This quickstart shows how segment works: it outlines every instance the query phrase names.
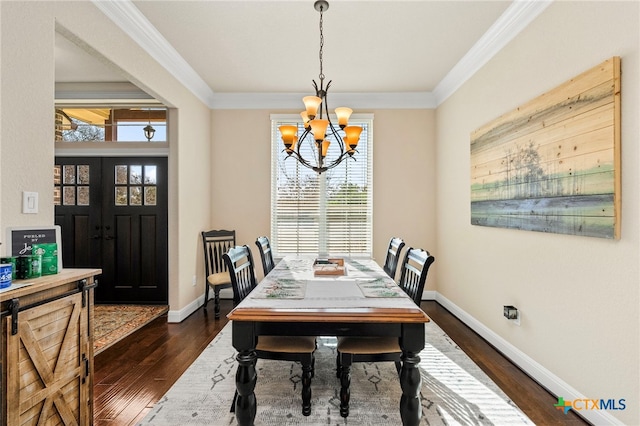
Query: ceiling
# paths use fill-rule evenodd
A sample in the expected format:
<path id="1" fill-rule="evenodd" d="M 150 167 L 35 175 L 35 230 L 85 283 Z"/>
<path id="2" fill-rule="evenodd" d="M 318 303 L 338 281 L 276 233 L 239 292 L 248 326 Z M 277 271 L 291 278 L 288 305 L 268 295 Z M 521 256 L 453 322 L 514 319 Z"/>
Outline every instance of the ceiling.
<path id="1" fill-rule="evenodd" d="M 267 94 L 304 94 L 312 91 L 311 79 L 319 80 L 320 13 L 314 9 L 312 0 L 266 1 L 178 1 L 103 1 L 93 3 L 206 103 L 213 107 L 220 98 L 256 96 Z M 403 96 L 407 99 L 416 94 L 432 99 L 462 82 L 465 74 L 472 73 L 543 10 L 536 1 L 397 1 L 331 0 L 329 9 L 324 13 L 324 30 L 323 69 L 327 81 L 332 80 L 330 94 L 364 94 L 382 96 Z M 104 60 L 59 34 L 56 40 L 56 83 L 122 82 L 124 73 L 106 66 Z"/>

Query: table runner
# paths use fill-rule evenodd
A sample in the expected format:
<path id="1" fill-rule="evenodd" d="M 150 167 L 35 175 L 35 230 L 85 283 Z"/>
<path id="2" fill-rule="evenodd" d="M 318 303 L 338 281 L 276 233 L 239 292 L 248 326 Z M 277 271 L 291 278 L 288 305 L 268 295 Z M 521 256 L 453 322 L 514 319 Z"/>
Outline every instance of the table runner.
<path id="1" fill-rule="evenodd" d="M 314 258 L 284 258 L 235 309 L 250 308 L 305 309 L 329 308 L 350 309 L 373 308 L 395 308 L 418 309 L 412 300 L 391 278 L 387 276 L 379 265 L 373 260 L 362 259 L 345 261 L 345 276 L 314 276 L 313 267 Z"/>

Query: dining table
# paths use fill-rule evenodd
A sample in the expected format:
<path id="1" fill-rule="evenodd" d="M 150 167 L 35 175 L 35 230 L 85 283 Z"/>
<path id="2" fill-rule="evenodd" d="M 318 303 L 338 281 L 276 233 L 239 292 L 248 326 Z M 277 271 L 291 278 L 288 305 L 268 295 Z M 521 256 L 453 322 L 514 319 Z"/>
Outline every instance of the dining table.
<path id="1" fill-rule="evenodd" d="M 237 352 L 236 390 L 235 414 L 238 426 L 254 425 L 258 402 L 254 392 L 258 377 L 256 369 L 256 342 L 260 335 L 298 336 L 397 336 L 402 353 L 399 380 L 402 393 L 399 403 L 399 410 L 403 425 L 409 426 L 418 425 L 423 414 L 420 400 L 421 376 L 419 369 L 420 353 L 425 345 L 425 323 L 431 321 L 427 315 L 383 270 L 373 259 L 340 258 L 341 266 L 310 256 L 293 256 L 283 258 L 275 267 L 227 316 L 232 322 L 232 343 Z"/>

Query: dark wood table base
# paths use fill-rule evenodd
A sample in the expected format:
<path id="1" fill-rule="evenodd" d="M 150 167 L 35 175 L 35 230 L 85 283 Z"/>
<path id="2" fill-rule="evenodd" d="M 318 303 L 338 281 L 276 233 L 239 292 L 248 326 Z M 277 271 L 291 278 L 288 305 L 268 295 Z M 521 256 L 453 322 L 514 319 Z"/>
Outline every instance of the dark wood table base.
<path id="1" fill-rule="evenodd" d="M 236 400 L 235 411 L 237 421 L 239 426 L 253 426 L 256 414 L 257 403 L 254 391 L 257 381 L 255 343 L 258 335 L 295 335 L 384 336 L 394 335 L 399 336 L 399 341 L 402 352 L 402 365 L 399 378 L 402 394 L 399 406 L 403 426 L 418 426 L 422 415 L 420 398 L 421 376 L 418 366 L 420 361 L 419 353 L 424 347 L 424 323 L 356 323 L 334 322 L 299 322 L 295 323 L 283 322 L 233 321 L 233 345 L 238 351 L 237 360 L 236 385 L 238 396 Z M 341 374 L 341 403 L 340 412 L 343 417 L 347 417 L 349 409 L 348 405 L 350 390 L 350 370 L 346 367 Z M 303 386 L 303 415 L 309 415 L 311 410 L 310 402 L 311 396 L 311 371 L 303 373 Z"/>

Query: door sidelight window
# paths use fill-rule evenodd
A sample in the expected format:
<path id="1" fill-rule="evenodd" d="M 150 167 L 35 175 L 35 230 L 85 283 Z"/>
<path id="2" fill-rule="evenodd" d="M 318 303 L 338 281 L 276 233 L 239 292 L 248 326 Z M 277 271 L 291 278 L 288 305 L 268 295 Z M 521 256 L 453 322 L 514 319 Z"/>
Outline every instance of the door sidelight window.
<path id="1" fill-rule="evenodd" d="M 71 206 L 75 205 L 82 206 L 90 206 L 90 165 L 54 165 L 54 205 L 62 205 Z"/>
<path id="2" fill-rule="evenodd" d="M 156 206 L 157 198 L 157 185 L 156 174 L 157 170 L 155 165 L 115 165 L 115 206 Z"/>

